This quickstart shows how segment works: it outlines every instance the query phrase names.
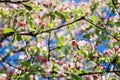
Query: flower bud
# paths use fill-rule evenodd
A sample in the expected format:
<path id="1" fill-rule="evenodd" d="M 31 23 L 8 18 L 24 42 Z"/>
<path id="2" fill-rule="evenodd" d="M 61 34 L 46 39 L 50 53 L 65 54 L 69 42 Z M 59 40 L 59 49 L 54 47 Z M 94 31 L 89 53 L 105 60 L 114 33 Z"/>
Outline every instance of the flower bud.
<path id="1" fill-rule="evenodd" d="M 0 36 L 3 36 L 3 34 L 4 33 L 0 32 Z"/>
<path id="2" fill-rule="evenodd" d="M 20 22 L 20 26 L 24 27 L 25 25 L 26 27 L 26 22 Z"/>
<path id="3" fill-rule="evenodd" d="M 76 40 L 72 40 L 72 44 L 73 46 L 77 45 L 77 41 Z"/>

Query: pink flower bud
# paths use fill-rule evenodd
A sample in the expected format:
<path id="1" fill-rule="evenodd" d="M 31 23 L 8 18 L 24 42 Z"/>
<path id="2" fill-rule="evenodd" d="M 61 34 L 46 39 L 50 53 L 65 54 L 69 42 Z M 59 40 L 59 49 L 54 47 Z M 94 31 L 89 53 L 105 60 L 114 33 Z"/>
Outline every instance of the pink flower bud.
<path id="1" fill-rule="evenodd" d="M 8 77 L 7 80 L 12 80 L 12 79 Z"/>
<path id="2" fill-rule="evenodd" d="M 0 48 L 2 48 L 2 44 L 0 42 Z"/>
<path id="3" fill-rule="evenodd" d="M 102 65 L 100 65 L 100 68 L 102 69 L 106 68 Z"/>
<path id="4" fill-rule="evenodd" d="M 86 80 L 91 80 L 89 75 L 86 75 Z"/>
<path id="5" fill-rule="evenodd" d="M 98 79 L 98 75 L 94 74 L 93 76 L 94 80 L 97 80 Z"/>
<path id="6" fill-rule="evenodd" d="M 72 44 L 73 46 L 77 45 L 77 41 L 76 40 L 72 40 Z"/>
<path id="7" fill-rule="evenodd" d="M 113 52 L 111 51 L 113 50 L 105 50 L 104 53 L 106 56 L 110 57 Z"/>
<path id="8" fill-rule="evenodd" d="M 49 6 L 52 6 L 52 2 L 51 3 L 50 1 Z"/>
<path id="9" fill-rule="evenodd" d="M 3 34 L 4 33 L 0 32 L 0 36 L 3 36 Z"/>
<path id="10" fill-rule="evenodd" d="M 47 59 L 40 55 L 36 57 L 36 60 L 43 62 L 41 63 L 46 63 L 47 61 Z"/>
<path id="11" fill-rule="evenodd" d="M 15 25 L 18 21 L 16 18 L 14 21 Z"/>
<path id="12" fill-rule="evenodd" d="M 105 27 L 105 24 L 101 24 L 101 27 Z"/>
<path id="13" fill-rule="evenodd" d="M 60 73 L 59 76 L 60 78 L 64 76 L 63 73 Z"/>
<path id="14" fill-rule="evenodd" d="M 120 50 L 119 49 L 119 46 L 115 46 L 114 49 L 116 51 Z"/>
<path id="15" fill-rule="evenodd" d="M 46 63 L 47 61 L 46 57 L 45 59 L 44 57 L 42 60 L 43 63 Z"/>
<path id="16" fill-rule="evenodd" d="M 12 71 L 8 71 L 8 75 L 11 76 L 12 76 L 13 72 Z"/>
<path id="17" fill-rule="evenodd" d="M 49 6 L 47 5 L 49 4 L 45 3 L 42 5 L 47 8 Z"/>
<path id="18" fill-rule="evenodd" d="M 59 63 L 61 65 L 65 62 L 61 60 Z"/>
<path id="19" fill-rule="evenodd" d="M 23 27 L 26 26 L 26 22 L 20 22 L 20 24 L 19 25 Z"/>
<path id="20" fill-rule="evenodd" d="M 46 24 L 42 22 L 41 22 L 38 24 L 42 27 L 40 28 L 44 28 Z"/>

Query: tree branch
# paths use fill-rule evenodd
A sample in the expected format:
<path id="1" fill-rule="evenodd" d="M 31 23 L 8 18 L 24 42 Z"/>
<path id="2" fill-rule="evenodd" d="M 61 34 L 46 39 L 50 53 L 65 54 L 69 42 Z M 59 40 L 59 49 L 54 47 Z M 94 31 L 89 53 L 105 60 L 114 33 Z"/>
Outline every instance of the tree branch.
<path id="1" fill-rule="evenodd" d="M 58 27 L 47 30 L 40 32 L 40 34 L 43 33 L 48 32 L 59 29 L 72 24 L 81 20 L 85 19 L 85 17 L 83 15 L 82 17 L 69 23 L 62 25 Z"/>
<path id="2" fill-rule="evenodd" d="M 112 0 L 112 3 L 114 7 L 116 10 L 116 11 L 120 17 L 120 14 L 118 10 L 114 1 L 115 0 Z"/>
<path id="3" fill-rule="evenodd" d="M 84 19 L 85 17 L 83 15 L 82 17 L 69 23 L 62 25 L 61 26 L 50 29 L 43 31 L 42 31 L 39 33 L 28 32 L 26 33 L 18 33 L 21 35 L 27 35 L 35 37 L 39 34 L 46 33 L 50 32 L 51 31 L 59 29 L 72 24 L 79 21 Z M 4 34 L 4 36 L 0 39 L 0 43 L 6 38 L 16 33 L 14 32 L 9 32 L 11 33 Z"/>
<path id="4" fill-rule="evenodd" d="M 89 75 L 98 74 L 103 74 L 103 70 L 102 72 L 88 72 L 79 74 L 79 76 Z M 107 73 L 113 73 L 120 72 L 120 71 L 116 70 L 117 71 L 112 70 L 114 71 L 107 71 Z"/>
<path id="5" fill-rule="evenodd" d="M 50 52 L 51 52 L 50 48 L 50 44 L 51 40 L 50 39 L 51 35 L 51 31 L 49 34 L 48 41 L 48 62 L 50 58 Z"/>
<path id="6" fill-rule="evenodd" d="M 27 0 L 17 1 L 14 2 L 10 0 L 6 0 L 2 1 L 0 0 L 0 3 L 9 3 L 18 4 L 30 1 L 31 0 Z"/>
<path id="7" fill-rule="evenodd" d="M 23 69 L 17 67 L 11 64 L 3 57 L 2 56 L 0 53 L 0 58 L 2 58 L 2 61 L 12 67 L 16 69 L 23 70 Z"/>
<path id="8" fill-rule="evenodd" d="M 83 19 L 86 21 L 90 23 L 95 26 L 95 27 L 99 29 L 103 32 L 107 34 L 116 40 L 117 40 L 118 43 L 119 41 L 116 37 L 112 35 L 108 32 L 104 31 L 104 29 L 90 21 L 91 20 Z"/>

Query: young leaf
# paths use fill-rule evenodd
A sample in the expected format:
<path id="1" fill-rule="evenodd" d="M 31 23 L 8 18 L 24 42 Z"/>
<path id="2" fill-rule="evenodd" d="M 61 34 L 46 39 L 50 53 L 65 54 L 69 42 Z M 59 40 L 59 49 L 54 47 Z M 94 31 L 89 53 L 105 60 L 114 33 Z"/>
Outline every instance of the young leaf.
<path id="1" fill-rule="evenodd" d="M 95 22 L 99 21 L 98 20 L 97 16 L 93 15 L 92 17 L 91 15 L 92 20 Z"/>
<path id="2" fill-rule="evenodd" d="M 11 28 L 8 28 L 4 29 L 3 33 L 5 34 L 8 33 L 13 32 L 13 29 Z"/>
<path id="3" fill-rule="evenodd" d="M 56 16 L 64 20 L 65 21 L 66 21 L 65 16 L 61 13 L 57 11 L 53 12 L 57 15 Z"/>
<path id="4" fill-rule="evenodd" d="M 23 4 L 26 9 L 30 11 L 32 10 L 32 7 L 25 4 Z"/>
<path id="5" fill-rule="evenodd" d="M 72 76 L 72 80 L 82 80 L 82 78 L 77 75 L 73 73 L 70 75 Z"/>
<path id="6" fill-rule="evenodd" d="M 66 47 L 64 52 L 66 56 L 69 52 L 69 51 Z"/>
<path id="7" fill-rule="evenodd" d="M 22 38 L 20 34 L 17 34 L 17 37 L 16 37 L 19 42 Z"/>

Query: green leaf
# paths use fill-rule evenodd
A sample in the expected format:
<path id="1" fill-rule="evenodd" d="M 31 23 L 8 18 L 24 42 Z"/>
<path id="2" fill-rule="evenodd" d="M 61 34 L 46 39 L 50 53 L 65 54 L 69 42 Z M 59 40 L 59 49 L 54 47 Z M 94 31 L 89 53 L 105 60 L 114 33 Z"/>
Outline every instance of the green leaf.
<path id="1" fill-rule="evenodd" d="M 69 55 L 69 51 L 66 47 L 64 52 L 66 56 L 68 53 Z"/>
<path id="2" fill-rule="evenodd" d="M 26 67 L 30 66 L 30 61 L 28 60 L 24 61 L 21 61 L 20 64 L 24 67 Z"/>
<path id="3" fill-rule="evenodd" d="M 30 22 L 29 22 L 32 29 L 36 28 L 35 27 L 32 21 Z"/>
<path id="4" fill-rule="evenodd" d="M 14 42 L 16 37 L 14 33 L 12 40 L 12 44 Z"/>
<path id="5" fill-rule="evenodd" d="M 25 4 L 23 4 L 26 9 L 30 11 L 32 10 L 32 7 Z"/>
<path id="6" fill-rule="evenodd" d="M 62 51 L 62 47 L 58 47 L 56 50 L 57 52 L 61 52 Z M 59 42 L 57 42 L 57 46 L 61 46 L 61 43 Z"/>
<path id="7" fill-rule="evenodd" d="M 80 74 L 87 73 L 87 71 L 83 70 L 78 70 L 77 73 Z"/>
<path id="8" fill-rule="evenodd" d="M 51 17 L 53 21 L 55 18 L 55 14 L 53 13 L 51 13 Z"/>
<path id="9" fill-rule="evenodd" d="M 61 49 L 62 47 L 63 46 L 58 46 L 57 49 Z"/>
<path id="10" fill-rule="evenodd" d="M 93 15 L 92 17 L 91 15 L 91 19 L 95 22 L 99 21 L 98 20 L 97 16 Z"/>
<path id="11" fill-rule="evenodd" d="M 101 38 L 103 41 L 106 40 L 106 36 L 104 34 L 100 36 L 102 37 Z"/>
<path id="12" fill-rule="evenodd" d="M 50 28 L 52 28 L 53 27 L 53 23 L 50 23 L 49 21 L 48 26 Z"/>
<path id="13" fill-rule="evenodd" d="M 86 27 L 86 31 L 90 30 L 93 26 L 91 24 L 87 29 Z"/>
<path id="14" fill-rule="evenodd" d="M 45 13 L 43 16 L 43 19 L 51 15 L 49 13 Z"/>
<path id="15" fill-rule="evenodd" d="M 18 78 L 18 75 L 13 74 L 12 77 L 12 79 L 18 80 L 19 76 Z"/>
<path id="16" fill-rule="evenodd" d="M 57 11 L 53 12 L 57 15 L 56 16 L 64 20 L 65 21 L 66 21 L 65 16 L 61 13 Z"/>
<path id="17" fill-rule="evenodd" d="M 60 37 L 59 40 L 61 43 L 64 43 L 65 40 L 64 37 Z"/>
<path id="18" fill-rule="evenodd" d="M 22 40 L 22 38 L 20 34 L 17 34 L 17 37 L 16 37 L 18 41 Z"/>
<path id="19" fill-rule="evenodd" d="M 77 75 L 73 73 L 70 75 L 72 76 L 72 80 L 82 80 L 81 76 L 80 78 L 79 75 Z"/>
<path id="20" fill-rule="evenodd" d="M 89 55 L 88 51 L 84 49 L 83 52 L 85 56 L 85 57 L 89 57 Z"/>
<path id="21" fill-rule="evenodd" d="M 35 6 L 34 9 L 38 11 L 41 9 L 40 6 Z"/>
<path id="22" fill-rule="evenodd" d="M 114 24 L 119 27 L 120 27 L 120 18 L 117 23 L 116 21 Z"/>
<path id="23" fill-rule="evenodd" d="M 8 33 L 13 32 L 13 29 L 11 28 L 8 28 L 4 29 L 3 33 L 5 34 Z"/>
<path id="24" fill-rule="evenodd" d="M 96 29 L 95 32 L 97 35 L 100 35 L 100 30 L 98 29 Z"/>

